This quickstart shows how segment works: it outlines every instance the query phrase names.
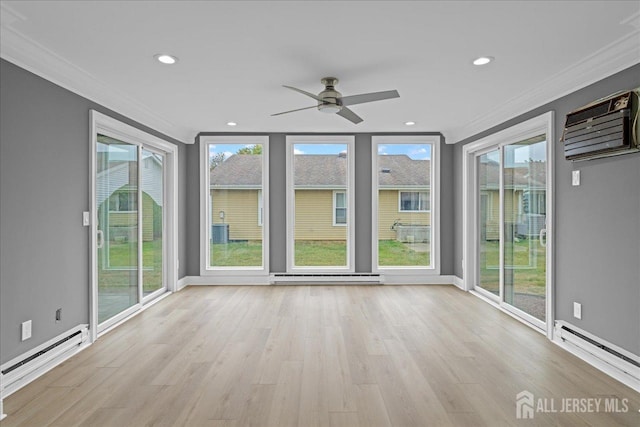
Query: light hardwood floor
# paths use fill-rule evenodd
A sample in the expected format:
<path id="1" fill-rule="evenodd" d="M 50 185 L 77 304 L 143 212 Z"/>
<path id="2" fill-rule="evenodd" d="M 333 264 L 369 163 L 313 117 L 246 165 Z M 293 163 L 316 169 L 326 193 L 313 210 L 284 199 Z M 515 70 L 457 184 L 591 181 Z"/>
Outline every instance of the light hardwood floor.
<path id="1" fill-rule="evenodd" d="M 462 426 L 547 425 L 640 426 L 640 395 L 549 342 L 545 337 L 471 295 L 450 286 L 310 286 L 230 287 L 190 287 L 169 297 L 99 339 L 95 344 L 5 400 L 5 410 L 9 415 L 0 425 L 5 426 L 320 426 Z M 562 398 L 628 398 L 628 413 L 536 413 L 533 420 L 516 420 L 516 394 L 524 390 L 553 401 L 558 411 Z"/>

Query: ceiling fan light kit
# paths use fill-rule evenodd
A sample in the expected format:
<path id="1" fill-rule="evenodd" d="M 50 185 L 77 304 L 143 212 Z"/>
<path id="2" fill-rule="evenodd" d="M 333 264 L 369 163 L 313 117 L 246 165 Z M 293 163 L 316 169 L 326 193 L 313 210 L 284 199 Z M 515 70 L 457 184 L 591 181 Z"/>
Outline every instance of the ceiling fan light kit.
<path id="1" fill-rule="evenodd" d="M 315 108 L 324 113 L 335 113 L 350 121 L 356 125 L 364 120 L 346 106 L 395 98 L 399 97 L 399 93 L 395 90 L 362 94 L 344 97 L 335 88 L 339 80 L 335 77 L 325 77 L 321 79 L 321 83 L 325 85 L 325 89 L 317 95 L 305 91 L 297 88 L 285 85 L 285 87 L 317 100 L 317 105 L 278 113 L 271 115 L 275 116 L 308 109 Z"/>

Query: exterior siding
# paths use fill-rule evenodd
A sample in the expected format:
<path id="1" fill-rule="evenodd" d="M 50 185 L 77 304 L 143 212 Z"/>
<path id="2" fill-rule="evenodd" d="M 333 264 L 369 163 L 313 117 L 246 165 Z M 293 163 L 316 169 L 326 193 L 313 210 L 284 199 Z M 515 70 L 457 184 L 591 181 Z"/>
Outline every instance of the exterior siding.
<path id="1" fill-rule="evenodd" d="M 487 209 L 485 223 L 486 221 L 486 240 L 499 240 L 499 221 L 500 217 L 499 194 L 499 190 L 484 190 L 481 195 L 486 195 L 487 199 L 487 205 L 485 209 Z M 505 192 L 505 223 L 513 225 L 526 220 L 521 214 L 521 208 L 523 201 L 521 189 L 511 190 L 507 189 Z"/>
<path id="2" fill-rule="evenodd" d="M 262 240 L 262 226 L 258 226 L 258 190 L 244 190 L 211 190 L 212 202 L 212 224 L 219 224 L 224 223 L 229 224 L 229 240 Z M 220 211 L 224 211 L 225 215 L 224 222 L 219 215 Z"/>
<path id="3" fill-rule="evenodd" d="M 379 240 L 396 240 L 396 232 L 390 228 L 397 220 L 402 223 L 408 223 L 426 225 L 430 225 L 430 212 L 399 212 L 399 190 L 380 190 L 378 194 L 378 201 L 379 205 L 378 214 L 378 235 Z"/>
<path id="4" fill-rule="evenodd" d="M 153 202 L 152 198 L 147 194 L 143 192 L 143 241 L 151 241 L 154 239 Z M 131 227 L 137 225 L 137 211 L 125 212 L 117 212 L 109 212 L 109 227 Z"/>
<path id="5" fill-rule="evenodd" d="M 347 226 L 333 226 L 333 190 L 295 190 L 295 240 L 346 240 L 347 236 Z"/>

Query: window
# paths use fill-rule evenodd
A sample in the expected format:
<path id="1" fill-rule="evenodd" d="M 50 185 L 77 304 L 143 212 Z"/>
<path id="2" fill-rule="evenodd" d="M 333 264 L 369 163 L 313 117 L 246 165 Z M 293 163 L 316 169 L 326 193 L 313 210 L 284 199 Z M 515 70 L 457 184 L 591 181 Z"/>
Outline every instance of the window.
<path id="1" fill-rule="evenodd" d="M 353 195 L 352 186 L 354 179 L 353 136 L 287 136 L 287 265 L 289 271 L 300 269 L 307 271 L 353 271 L 354 262 L 352 244 L 354 240 L 353 213 Z"/>
<path id="2" fill-rule="evenodd" d="M 416 270 L 423 270 L 430 274 L 439 274 L 438 258 L 439 240 L 438 219 L 438 151 L 439 137 L 429 136 L 374 136 L 372 157 L 373 187 L 372 199 L 373 227 L 372 234 L 375 242 L 372 255 L 374 270 L 395 269 L 394 274 L 407 275 Z"/>
<path id="3" fill-rule="evenodd" d="M 428 192 L 404 191 L 400 191 L 399 196 L 400 212 L 426 212 L 430 210 L 430 198 Z"/>
<path id="4" fill-rule="evenodd" d="M 347 217 L 346 196 L 346 192 L 342 192 L 334 191 L 334 217 L 333 226 L 342 226 L 347 224 Z"/>
<path id="5" fill-rule="evenodd" d="M 268 137 L 252 136 L 212 136 L 200 138 L 201 150 L 202 189 L 201 200 L 201 225 L 203 237 L 201 248 L 201 275 L 215 274 L 230 270 L 249 270 L 266 272 L 266 253 L 268 246 L 266 242 L 267 228 L 262 225 L 267 220 L 267 185 L 268 175 L 266 158 Z"/>
<path id="6" fill-rule="evenodd" d="M 112 212 L 133 212 L 137 211 L 137 191 L 134 189 L 129 189 L 125 190 L 119 190 L 114 193 L 109 199 L 109 210 Z"/>
<path id="7" fill-rule="evenodd" d="M 258 198 L 258 224 L 259 226 L 263 226 L 263 205 L 262 190 L 258 190 L 257 194 Z"/>

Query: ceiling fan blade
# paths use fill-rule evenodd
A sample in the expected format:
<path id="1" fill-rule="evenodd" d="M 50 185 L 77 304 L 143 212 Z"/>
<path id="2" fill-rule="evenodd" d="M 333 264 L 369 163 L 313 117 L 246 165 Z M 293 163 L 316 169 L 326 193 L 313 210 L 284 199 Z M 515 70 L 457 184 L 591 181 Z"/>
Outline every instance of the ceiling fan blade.
<path id="1" fill-rule="evenodd" d="M 345 118 L 355 124 L 357 124 L 363 121 L 363 119 L 353 112 L 353 111 L 346 107 L 343 107 L 340 111 L 336 113 L 336 114 L 341 116 Z"/>
<path id="2" fill-rule="evenodd" d="M 396 98 L 400 96 L 396 89 L 390 91 L 386 91 L 370 93 L 348 96 L 341 98 L 341 102 L 343 106 L 346 106 L 364 103 L 389 99 Z"/>
<path id="3" fill-rule="evenodd" d="M 290 89 L 308 96 L 318 101 L 321 101 L 321 99 L 316 95 L 306 91 L 293 87 L 285 85 L 282 86 L 289 89 Z"/>
<path id="4" fill-rule="evenodd" d="M 305 110 L 313 108 L 317 108 L 317 105 L 313 105 L 315 106 L 301 108 L 278 113 L 273 114 L 270 116 L 276 116 L 294 112 L 298 111 Z"/>

